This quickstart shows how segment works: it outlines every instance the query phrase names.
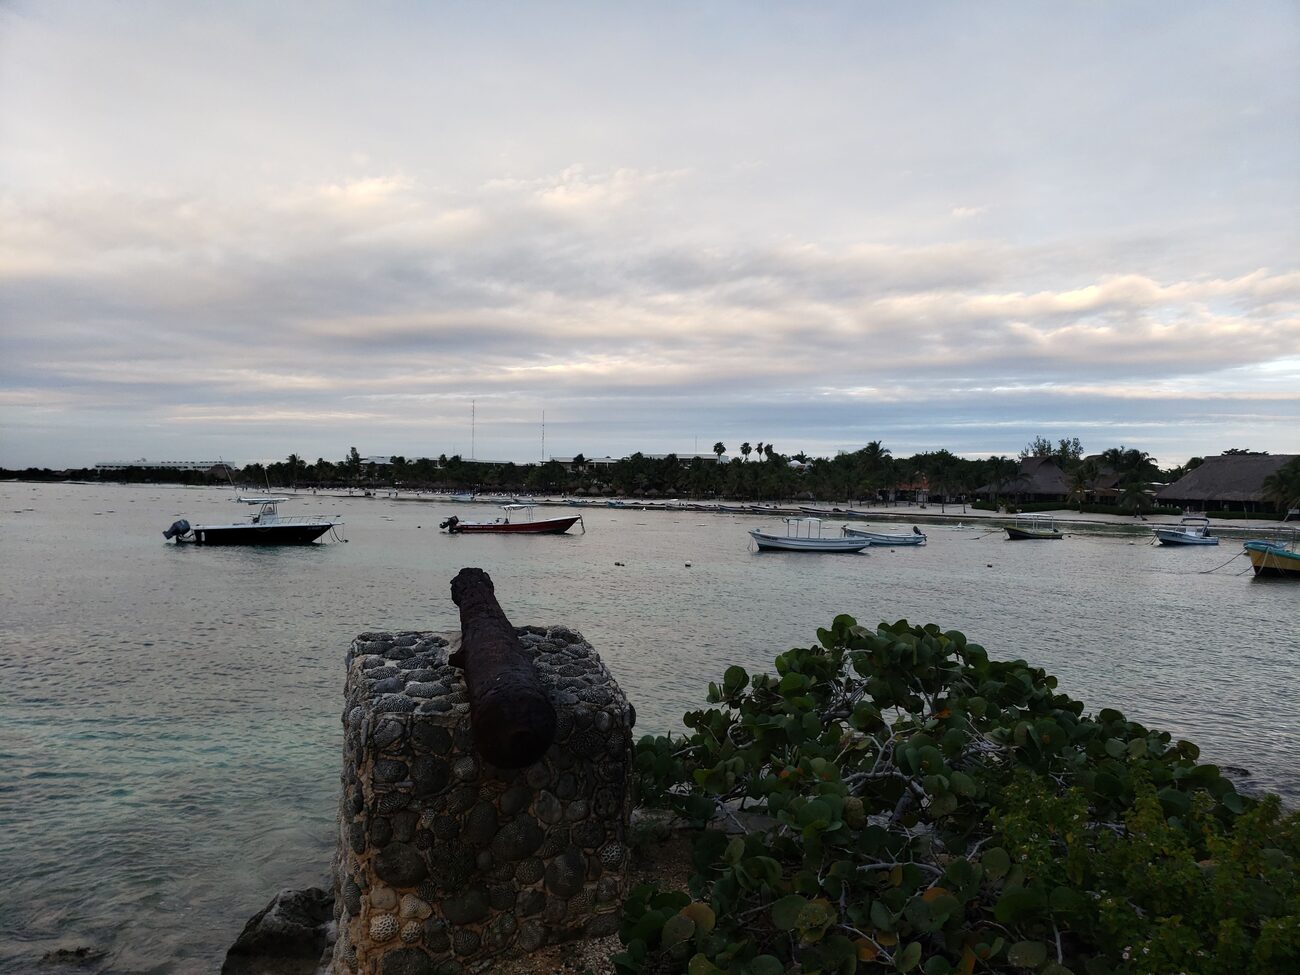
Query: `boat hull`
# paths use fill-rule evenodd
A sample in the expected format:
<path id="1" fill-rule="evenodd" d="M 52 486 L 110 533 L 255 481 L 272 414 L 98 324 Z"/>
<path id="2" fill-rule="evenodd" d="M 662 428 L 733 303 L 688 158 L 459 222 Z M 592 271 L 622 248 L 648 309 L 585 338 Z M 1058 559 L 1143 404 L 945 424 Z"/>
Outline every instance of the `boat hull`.
<path id="1" fill-rule="evenodd" d="M 212 545 L 307 545 L 313 543 L 333 527 L 333 523 L 301 524 L 260 526 L 256 525 L 240 526 L 194 526 L 190 535 L 176 540 L 195 544 Z"/>
<path id="2" fill-rule="evenodd" d="M 876 533 L 845 526 L 843 530 L 845 535 L 865 539 L 873 546 L 889 547 L 908 546 L 918 546 L 924 544 L 928 538 L 923 534 L 898 534 Z"/>
<path id="3" fill-rule="evenodd" d="M 452 534 L 498 533 L 511 534 L 563 534 L 579 520 L 581 516 L 576 516 L 540 521 L 512 523 L 459 523 Z"/>
<path id="4" fill-rule="evenodd" d="M 1153 529 L 1153 533 L 1162 545 L 1178 546 L 1193 545 L 1219 545 L 1219 539 L 1213 536 L 1193 535 L 1184 532 L 1174 531 L 1164 532 L 1158 529 Z"/>
<path id="5" fill-rule="evenodd" d="M 760 551 L 764 550 L 805 552 L 856 553 L 867 547 L 870 543 L 864 539 L 848 537 L 832 538 L 801 538 L 770 535 L 758 530 L 749 531 Z"/>
<path id="6" fill-rule="evenodd" d="M 1063 537 L 1062 533 L 1056 530 L 1031 529 L 1019 528 L 1012 526 L 1005 527 L 1009 540 L 1058 540 Z"/>
<path id="7" fill-rule="evenodd" d="M 1300 553 L 1295 550 L 1264 541 L 1249 541 L 1243 546 L 1251 562 L 1255 575 L 1279 577 L 1300 578 Z"/>

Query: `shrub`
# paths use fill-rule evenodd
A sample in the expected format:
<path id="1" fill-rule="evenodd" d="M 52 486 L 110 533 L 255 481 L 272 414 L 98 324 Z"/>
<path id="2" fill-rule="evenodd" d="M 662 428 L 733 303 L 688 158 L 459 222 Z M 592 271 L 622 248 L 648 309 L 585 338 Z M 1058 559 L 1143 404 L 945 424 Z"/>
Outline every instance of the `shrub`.
<path id="1" fill-rule="evenodd" d="M 672 809 L 691 829 L 694 871 L 685 892 L 638 887 L 625 903 L 618 971 L 750 975 L 915 971 L 931 975 L 1037 971 L 1044 975 L 1278 972 L 1300 959 L 1300 818 L 1282 812 L 1276 797 L 1258 801 L 1241 796 L 1213 765 L 1198 763 L 1197 747 L 1127 720 L 1113 709 L 1086 716 L 1082 704 L 1056 692 L 1056 679 L 1022 661 L 996 662 L 959 632 L 901 622 L 870 630 L 841 615 L 813 646 L 778 655 L 773 676 L 731 667 L 708 691 L 709 708 L 685 714 L 686 735 L 642 738 L 634 762 L 640 800 Z"/>

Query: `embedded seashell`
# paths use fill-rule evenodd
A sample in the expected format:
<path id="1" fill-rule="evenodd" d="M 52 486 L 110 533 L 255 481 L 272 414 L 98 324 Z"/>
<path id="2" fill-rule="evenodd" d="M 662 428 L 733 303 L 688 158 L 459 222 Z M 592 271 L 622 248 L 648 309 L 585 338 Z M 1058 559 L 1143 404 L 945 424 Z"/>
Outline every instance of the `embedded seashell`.
<path id="1" fill-rule="evenodd" d="M 624 849 L 620 843 L 612 842 L 603 847 L 600 852 L 600 859 L 607 869 L 616 869 L 622 862 L 624 854 Z"/>
<path id="2" fill-rule="evenodd" d="M 432 914 L 432 907 L 424 901 L 412 894 L 407 894 L 401 898 L 399 914 L 402 919 L 417 919 L 422 920 Z"/>
<path id="3" fill-rule="evenodd" d="M 369 931 L 372 940 L 379 943 L 386 942 L 397 936 L 399 929 L 399 920 L 391 914 L 382 914 L 374 917 L 370 922 Z"/>
<path id="4" fill-rule="evenodd" d="M 478 773 L 478 767 L 475 759 L 469 756 L 464 756 L 456 761 L 453 766 L 453 773 L 458 779 L 465 780 L 473 778 Z"/>

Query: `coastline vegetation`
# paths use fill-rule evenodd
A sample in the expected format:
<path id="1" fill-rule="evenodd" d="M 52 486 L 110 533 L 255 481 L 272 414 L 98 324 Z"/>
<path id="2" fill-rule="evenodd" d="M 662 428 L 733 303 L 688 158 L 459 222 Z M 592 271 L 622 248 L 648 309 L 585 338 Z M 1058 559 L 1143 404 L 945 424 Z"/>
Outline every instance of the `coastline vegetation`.
<path id="1" fill-rule="evenodd" d="M 685 714 L 686 734 L 642 738 L 635 753 L 638 802 L 668 809 L 690 838 L 694 866 L 684 890 L 636 887 L 625 904 L 618 972 L 750 975 L 894 972 L 948 973 L 1037 972 L 1046 975 L 1240 975 L 1295 970 L 1300 954 L 1300 815 L 1282 809 L 1277 798 L 1243 796 L 1216 766 L 1198 761 L 1197 747 L 1103 709 L 1094 715 L 1057 689 L 1057 679 L 1022 661 L 997 661 L 958 632 L 900 622 L 871 629 L 840 615 L 812 647 L 791 649 L 775 658 L 775 674 L 751 675 L 733 666 L 708 691 L 708 707 Z"/>
<path id="2" fill-rule="evenodd" d="M 592 463 L 579 453 L 568 465 L 553 461 L 538 465 L 497 464 L 469 461 L 459 456 L 410 459 L 397 455 L 386 465 L 365 462 L 354 446 L 339 462 L 318 458 L 313 464 L 292 453 L 282 462 L 208 471 L 164 470 L 143 466 L 105 472 L 92 469 L 0 471 L 0 476 L 30 480 L 101 480 L 130 483 L 223 484 L 229 479 L 254 488 L 443 490 L 635 497 L 727 498 L 750 501 L 777 501 L 797 498 L 872 502 L 923 497 L 937 505 L 970 503 L 978 492 L 994 507 L 1011 501 L 1027 512 L 1034 503 L 1018 483 L 1022 462 L 1032 458 L 1050 459 L 1066 476 L 1068 506 L 1086 511 L 1104 495 L 1116 513 L 1156 512 L 1149 491 L 1150 484 L 1176 480 L 1203 460 L 1194 457 L 1185 465 L 1162 470 L 1146 452 L 1120 446 L 1085 458 L 1078 438 L 1050 441 L 1038 436 L 1017 457 L 962 458 L 944 449 L 897 457 L 879 441 L 832 457 L 781 454 L 771 443 L 741 444 L 738 456 L 723 464 L 726 444 L 714 444 L 717 463 L 700 458 L 650 457 L 638 452 L 611 463 Z M 1280 512 L 1300 503 L 1300 462 L 1292 461 L 1267 480 L 1264 493 Z M 1243 448 L 1224 453 L 1252 453 Z"/>

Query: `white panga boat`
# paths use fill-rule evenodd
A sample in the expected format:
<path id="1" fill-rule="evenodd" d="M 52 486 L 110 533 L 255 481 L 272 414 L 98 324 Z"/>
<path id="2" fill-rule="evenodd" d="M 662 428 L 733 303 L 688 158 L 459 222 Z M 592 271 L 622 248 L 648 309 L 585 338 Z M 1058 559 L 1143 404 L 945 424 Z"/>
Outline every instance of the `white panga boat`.
<path id="1" fill-rule="evenodd" d="M 870 545 L 870 540 L 848 536 L 822 537 L 822 519 L 812 517 L 802 518 L 787 517 L 782 519 L 786 524 L 786 535 L 778 535 L 752 528 L 749 533 L 761 551 L 768 550 L 847 553 L 859 552 Z"/>
<path id="2" fill-rule="evenodd" d="M 212 545 L 304 545 L 312 543 L 336 526 L 342 524 L 342 520 L 309 516 L 280 516 L 277 505 L 287 502 L 289 498 L 263 496 L 241 497 L 233 499 L 238 503 L 259 506 L 259 510 L 247 521 L 227 524 L 193 525 L 183 518 L 177 521 L 163 533 L 165 540 L 174 538 L 177 543 L 192 543 Z"/>
<path id="3" fill-rule="evenodd" d="M 1008 540 L 1058 540 L 1064 537 L 1062 532 L 1057 528 L 1053 519 L 1033 515 L 1023 518 L 1018 518 L 1015 524 L 1004 526 L 1008 536 Z"/>
<path id="4" fill-rule="evenodd" d="M 917 546 L 925 544 L 928 537 L 913 525 L 911 533 L 889 533 L 875 532 L 848 525 L 844 525 L 841 532 L 846 536 L 867 539 L 871 545 L 884 547 L 889 546 Z"/>
<path id="5" fill-rule="evenodd" d="M 1160 525 L 1152 527 L 1153 535 L 1164 545 L 1219 545 L 1219 539 L 1211 534 L 1209 518 L 1196 516 L 1182 517 L 1178 525 Z"/>

